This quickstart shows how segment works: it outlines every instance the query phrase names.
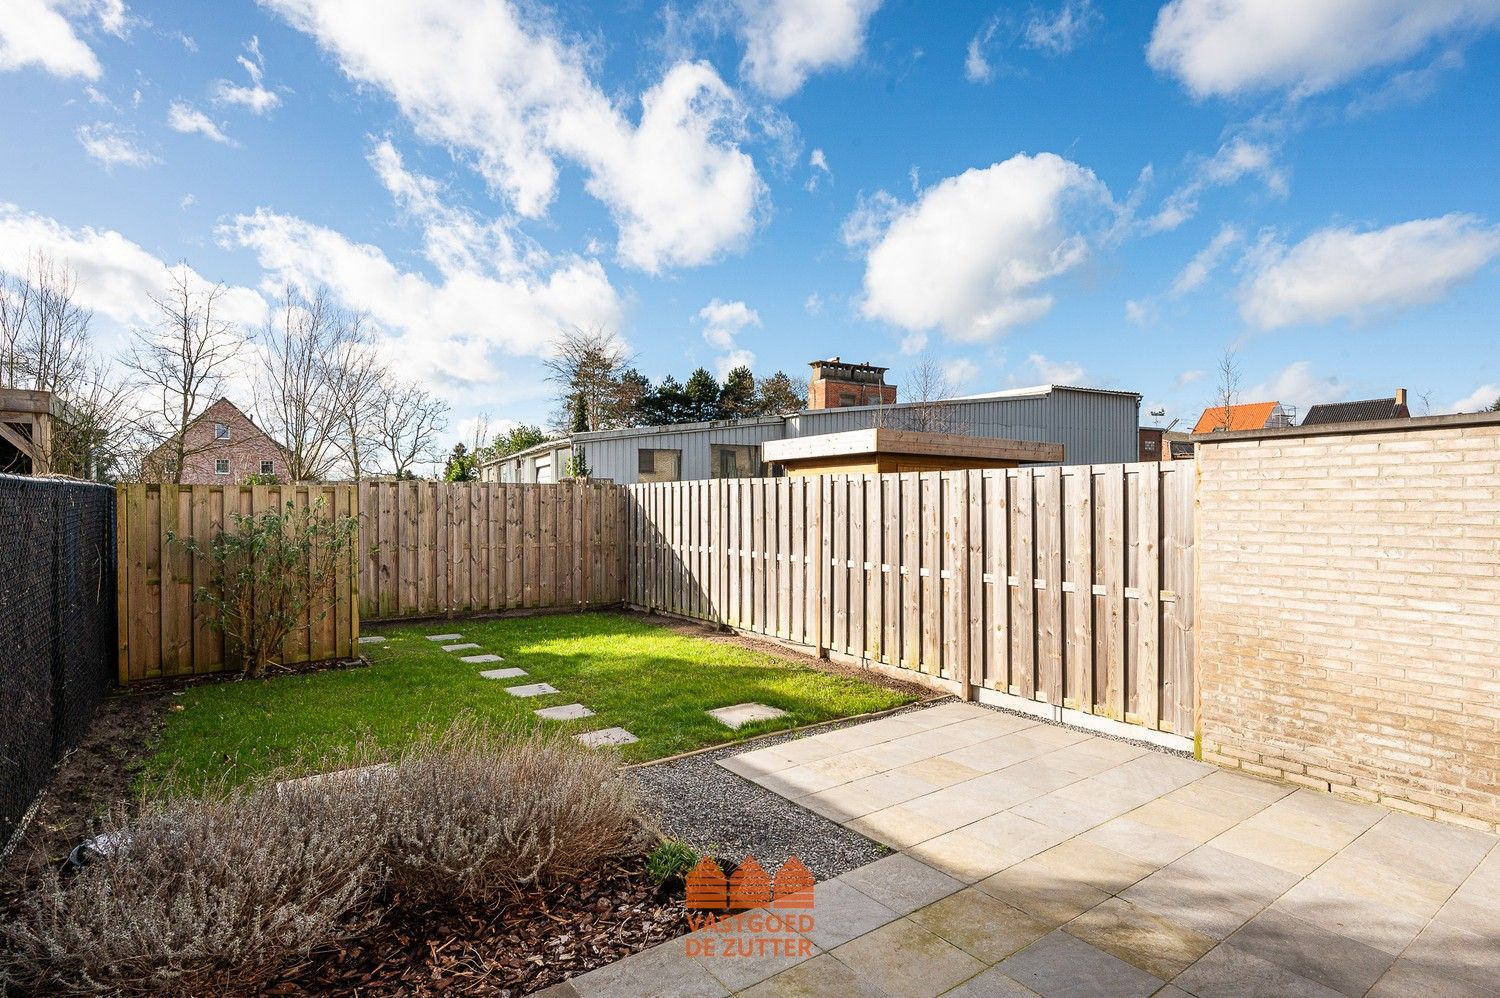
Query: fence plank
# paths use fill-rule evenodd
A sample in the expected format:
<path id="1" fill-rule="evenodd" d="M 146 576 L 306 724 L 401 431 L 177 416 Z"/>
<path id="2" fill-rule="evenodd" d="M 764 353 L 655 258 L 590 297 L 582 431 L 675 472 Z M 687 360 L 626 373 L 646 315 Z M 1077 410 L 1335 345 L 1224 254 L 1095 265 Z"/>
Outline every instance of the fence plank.
<path id="1" fill-rule="evenodd" d="M 1109 465 L 1104 470 L 1097 499 L 1103 526 L 1103 576 L 1102 613 L 1096 603 L 1096 619 L 1102 618 L 1104 630 L 1102 704 L 1096 708 L 1106 716 L 1119 720 L 1125 717 L 1125 677 L 1124 622 L 1125 552 L 1124 483 L 1123 468 Z"/>
<path id="2" fill-rule="evenodd" d="M 1011 676 L 1012 692 L 1031 699 L 1036 693 L 1035 630 L 1035 578 L 1033 529 L 1034 497 L 1034 478 L 1029 468 L 1010 473 L 1013 499 L 1011 514 L 1012 565 L 1009 580 L 1012 607 Z"/>
<path id="3" fill-rule="evenodd" d="M 1062 480 L 1062 508 L 1064 519 L 1065 587 L 1072 587 L 1063 596 L 1066 625 L 1064 704 L 1091 713 L 1094 707 L 1093 586 L 1093 532 L 1092 473 L 1086 469 L 1065 469 Z"/>
<path id="4" fill-rule="evenodd" d="M 1042 468 L 1035 472 L 1035 509 L 1034 528 L 1036 540 L 1037 585 L 1042 587 L 1035 591 L 1037 622 L 1038 677 L 1037 698 L 1060 706 L 1064 700 L 1063 657 L 1062 547 L 1061 483 L 1060 468 Z"/>

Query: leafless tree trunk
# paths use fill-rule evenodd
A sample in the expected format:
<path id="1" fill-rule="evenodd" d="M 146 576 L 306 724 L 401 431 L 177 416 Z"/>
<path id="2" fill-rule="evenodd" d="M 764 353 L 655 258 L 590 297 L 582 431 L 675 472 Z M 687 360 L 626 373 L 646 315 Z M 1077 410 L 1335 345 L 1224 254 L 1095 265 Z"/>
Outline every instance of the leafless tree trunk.
<path id="1" fill-rule="evenodd" d="M 911 404 L 900 410 L 896 420 L 900 425 L 891 427 L 925 432 L 944 433 L 956 432 L 950 406 L 942 404 L 953 396 L 952 386 L 940 365 L 929 358 L 924 358 L 911 369 L 900 385 L 897 401 Z"/>
<path id="2" fill-rule="evenodd" d="M 1218 366 L 1219 379 L 1214 400 L 1214 407 L 1216 411 L 1214 431 L 1227 431 L 1232 427 L 1233 409 L 1239 403 L 1242 386 L 1242 375 L 1236 352 L 1232 349 L 1227 349 L 1223 355 Z"/>
<path id="3" fill-rule="evenodd" d="M 448 408 L 446 403 L 431 396 L 415 382 L 391 386 L 383 392 L 380 404 L 376 407 L 377 421 L 376 427 L 378 443 L 397 478 L 409 477 L 413 466 L 420 462 L 438 460 L 436 446 L 439 435 L 446 429 Z"/>
<path id="4" fill-rule="evenodd" d="M 614 335 L 598 327 L 586 329 L 576 327 L 560 334 L 554 345 L 553 353 L 544 363 L 550 380 L 558 387 L 560 412 L 553 416 L 559 432 L 566 432 L 574 425 L 577 407 L 581 401 L 587 416 L 587 425 L 594 428 L 608 428 L 621 376 L 631 361 Z"/>
<path id="5" fill-rule="evenodd" d="M 0 387 L 21 387 L 25 376 L 22 368 L 20 350 L 32 307 L 33 289 L 32 282 L 23 275 L 0 275 Z"/>
<path id="6" fill-rule="evenodd" d="M 245 340 L 236 328 L 216 315 L 216 309 L 225 292 L 224 284 L 197 285 L 185 263 L 172 272 L 171 286 L 161 295 L 151 297 L 161 316 L 156 328 L 138 330 L 124 364 L 140 380 L 142 413 L 139 426 L 159 444 L 166 443 L 166 458 L 171 464 L 171 481 L 180 484 L 186 459 L 205 448 L 188 443 L 184 430 L 220 393 L 224 380 L 240 359 Z M 149 473 L 161 474 L 162 469 L 148 469 Z"/>
<path id="7" fill-rule="evenodd" d="M 291 481 L 312 481 L 326 478 L 338 460 L 359 449 L 357 435 L 347 443 L 340 439 L 353 414 L 346 409 L 345 393 L 352 388 L 366 389 L 348 382 L 360 380 L 364 370 L 345 371 L 345 364 L 364 369 L 372 362 L 364 353 L 362 321 L 334 305 L 326 289 L 319 288 L 308 297 L 289 287 L 285 290 L 280 311 L 268 321 L 261 340 L 270 353 L 256 380 L 256 408 L 261 425 L 287 451 L 288 476 Z"/>
<path id="8" fill-rule="evenodd" d="M 355 482 L 375 468 L 379 441 L 378 429 L 389 373 L 370 347 L 363 329 L 363 318 L 356 313 L 347 317 L 349 328 L 337 351 L 335 374 L 330 394 L 337 430 L 332 438 L 332 443 L 344 468 Z"/>

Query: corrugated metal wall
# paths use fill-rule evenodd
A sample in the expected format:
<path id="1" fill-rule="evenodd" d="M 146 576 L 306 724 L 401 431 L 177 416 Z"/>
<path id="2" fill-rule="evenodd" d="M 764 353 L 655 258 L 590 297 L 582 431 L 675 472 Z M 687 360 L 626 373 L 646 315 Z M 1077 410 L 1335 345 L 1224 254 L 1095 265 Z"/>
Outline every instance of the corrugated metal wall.
<path id="1" fill-rule="evenodd" d="M 607 436 L 594 439 L 584 438 L 579 440 L 592 476 L 624 484 L 632 484 L 638 481 L 637 451 L 650 448 L 682 451 L 682 480 L 706 479 L 711 477 L 711 444 L 758 445 L 768 440 L 781 439 L 785 434 L 784 424 L 778 420 L 749 422 L 694 430 L 663 430 L 620 436 Z"/>

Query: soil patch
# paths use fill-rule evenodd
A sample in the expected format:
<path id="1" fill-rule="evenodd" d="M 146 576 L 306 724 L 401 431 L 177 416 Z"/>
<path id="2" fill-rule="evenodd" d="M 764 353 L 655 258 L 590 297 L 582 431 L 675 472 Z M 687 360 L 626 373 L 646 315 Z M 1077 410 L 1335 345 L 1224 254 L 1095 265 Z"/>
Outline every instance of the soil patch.
<path id="1" fill-rule="evenodd" d="M 504 998 L 530 994 L 690 931 L 682 896 L 661 896 L 646 877 L 644 854 L 610 862 L 594 875 L 541 888 L 506 906 L 492 902 L 447 903 L 439 907 L 407 905 L 398 897 L 389 900 L 391 908 L 377 926 L 336 950 L 320 954 L 268 981 L 262 995 L 356 994 L 366 996 L 461 994 Z"/>

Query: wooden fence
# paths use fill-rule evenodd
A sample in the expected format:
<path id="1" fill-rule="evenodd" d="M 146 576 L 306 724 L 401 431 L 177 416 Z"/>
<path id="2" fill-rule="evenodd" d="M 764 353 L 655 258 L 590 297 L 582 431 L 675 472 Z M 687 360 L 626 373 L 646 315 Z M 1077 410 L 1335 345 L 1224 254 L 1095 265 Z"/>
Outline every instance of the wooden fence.
<path id="1" fill-rule="evenodd" d="M 623 600 L 622 489 L 604 484 L 508 485 L 477 483 L 383 482 L 324 486 L 205 486 L 135 485 L 118 487 L 117 521 L 120 682 L 238 669 L 239 659 L 209 623 L 211 611 L 193 595 L 208 584 L 210 565 L 167 537 L 190 537 L 205 543 L 220 529 L 233 526 L 233 513 L 254 514 L 290 500 L 302 505 L 322 498 L 333 516 L 358 516 L 361 528 L 331 597 L 333 608 L 324 618 L 300 626 L 289 637 L 282 660 L 289 663 L 353 656 L 360 621 L 531 608 L 582 608 Z"/>
<path id="2" fill-rule="evenodd" d="M 698 618 L 952 681 L 962 689 L 981 687 L 1180 734 L 1193 731 L 1193 466 L 1150 463 L 894 475 L 703 481 L 628 485 L 626 600 L 632 604 Z"/>
<path id="3" fill-rule="evenodd" d="M 580 608 L 623 601 L 622 490 L 616 485 L 580 482 L 542 485 L 420 482 L 375 482 L 359 484 L 357 507 L 361 522 L 359 593 L 360 612 L 365 620 L 444 615 L 528 608 Z"/>
<path id="4" fill-rule="evenodd" d="M 355 513 L 353 488 L 348 486 L 187 486 L 140 484 L 117 487 L 116 524 L 118 641 L 118 674 L 120 682 L 239 669 L 238 654 L 209 623 L 213 611 L 194 597 L 198 589 L 207 587 L 211 570 L 208 559 L 192 555 L 182 543 L 169 542 L 169 537 L 192 538 L 205 545 L 219 529 L 233 529 L 233 513 L 252 515 L 292 502 L 300 506 L 323 500 L 330 515 L 342 517 Z M 352 550 L 331 587 L 329 613 L 309 623 L 306 618 L 287 638 L 282 661 L 290 663 L 353 656 L 359 625 Z"/>

